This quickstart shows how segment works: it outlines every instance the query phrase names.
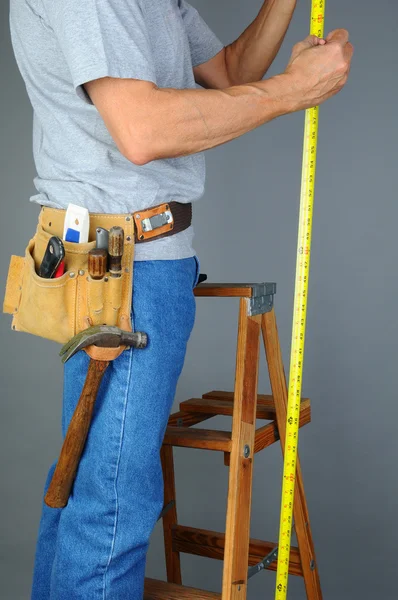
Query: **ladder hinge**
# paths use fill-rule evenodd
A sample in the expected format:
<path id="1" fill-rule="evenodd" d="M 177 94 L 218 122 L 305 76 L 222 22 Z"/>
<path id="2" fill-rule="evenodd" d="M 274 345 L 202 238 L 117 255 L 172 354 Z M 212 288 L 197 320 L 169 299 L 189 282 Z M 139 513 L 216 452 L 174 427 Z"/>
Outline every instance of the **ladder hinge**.
<path id="1" fill-rule="evenodd" d="M 248 314 L 251 316 L 262 314 L 269 312 L 273 309 L 274 301 L 274 295 L 276 292 L 276 283 L 262 283 L 260 284 L 253 284 L 252 288 L 253 292 L 251 299 L 250 297 Z"/>

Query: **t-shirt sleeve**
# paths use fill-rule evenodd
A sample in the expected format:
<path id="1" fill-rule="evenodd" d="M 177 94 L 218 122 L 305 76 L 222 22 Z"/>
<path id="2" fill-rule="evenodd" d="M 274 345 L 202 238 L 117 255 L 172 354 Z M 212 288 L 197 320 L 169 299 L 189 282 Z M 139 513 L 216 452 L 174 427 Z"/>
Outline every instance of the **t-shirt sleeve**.
<path id="1" fill-rule="evenodd" d="M 186 0 L 179 0 L 180 9 L 189 41 L 193 67 L 208 61 L 224 48 L 224 46 L 217 36 L 210 28 L 195 8 L 190 5 Z"/>
<path id="2" fill-rule="evenodd" d="M 93 104 L 82 86 L 86 82 L 103 77 L 133 78 L 150 81 L 156 84 L 156 73 L 145 21 L 137 0 L 50 0 L 46 7 L 47 16 L 69 68 L 74 88 L 79 97 L 89 104 Z"/>

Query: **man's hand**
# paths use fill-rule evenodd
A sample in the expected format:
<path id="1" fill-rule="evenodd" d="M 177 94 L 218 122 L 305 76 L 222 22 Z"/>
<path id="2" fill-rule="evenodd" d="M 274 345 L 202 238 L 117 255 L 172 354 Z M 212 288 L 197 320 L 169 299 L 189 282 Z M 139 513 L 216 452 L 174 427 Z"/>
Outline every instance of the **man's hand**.
<path id="1" fill-rule="evenodd" d="M 284 74 L 289 78 L 292 89 L 292 93 L 297 103 L 296 110 L 317 106 L 336 94 L 343 88 L 347 81 L 354 49 L 349 40 L 349 32 L 343 29 L 338 29 L 329 33 L 325 40 L 312 36 L 308 37 L 294 46 L 291 57 Z"/>

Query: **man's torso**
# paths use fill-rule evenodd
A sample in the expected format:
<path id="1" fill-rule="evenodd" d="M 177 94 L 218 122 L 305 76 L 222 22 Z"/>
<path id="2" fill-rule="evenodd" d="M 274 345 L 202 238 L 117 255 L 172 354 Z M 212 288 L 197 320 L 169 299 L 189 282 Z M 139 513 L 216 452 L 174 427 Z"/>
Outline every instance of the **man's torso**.
<path id="1" fill-rule="evenodd" d="M 46 16 L 47 4 L 58 0 L 11 0 L 10 22 L 14 52 L 34 110 L 33 137 L 33 150 L 37 173 L 34 182 L 38 193 L 29 199 L 33 202 L 64 209 L 71 202 L 86 206 L 90 212 L 122 213 L 135 211 L 169 201 L 191 202 L 200 198 L 204 192 L 205 166 L 203 152 L 185 157 L 153 161 L 143 166 L 135 166 L 120 153 L 95 107 L 82 101 L 74 91 L 68 66 L 60 46 Z M 145 0 L 141 6 L 156 74 L 156 83 L 159 87 L 194 88 L 195 83 L 188 39 L 177 0 Z M 138 245 L 136 259 L 161 258 L 185 258 L 195 254 L 192 248 L 193 226 L 169 238 Z M 123 23 L 123 27 L 129 27 L 129 23 Z"/>

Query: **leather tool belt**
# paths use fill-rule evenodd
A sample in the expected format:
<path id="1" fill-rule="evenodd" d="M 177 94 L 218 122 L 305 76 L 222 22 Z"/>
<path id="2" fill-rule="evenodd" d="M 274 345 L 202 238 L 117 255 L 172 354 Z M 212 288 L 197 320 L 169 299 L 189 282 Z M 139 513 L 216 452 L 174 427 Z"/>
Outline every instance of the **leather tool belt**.
<path id="1" fill-rule="evenodd" d="M 66 210 L 43 206 L 40 212 L 36 231 L 26 248 L 24 256 L 11 256 L 2 311 L 13 315 L 11 329 L 29 333 L 64 344 L 83 330 L 95 325 L 103 324 L 116 326 L 123 330 L 132 331 L 132 306 L 134 255 L 135 244 L 142 243 L 175 234 L 190 226 L 192 219 L 192 204 L 172 202 L 127 214 L 90 213 L 89 241 L 85 243 L 64 242 L 66 271 L 61 277 L 50 279 L 40 277 L 37 272 L 50 238 L 54 235 L 62 238 Z M 117 278 L 106 276 L 98 281 L 88 275 L 88 252 L 96 246 L 96 228 L 101 227 L 109 230 L 112 226 L 121 226 L 124 231 L 124 251 L 122 259 L 122 276 Z M 111 349 L 89 346 L 86 350 L 90 357 L 99 360 L 112 360 L 122 353 L 126 346 Z"/>

